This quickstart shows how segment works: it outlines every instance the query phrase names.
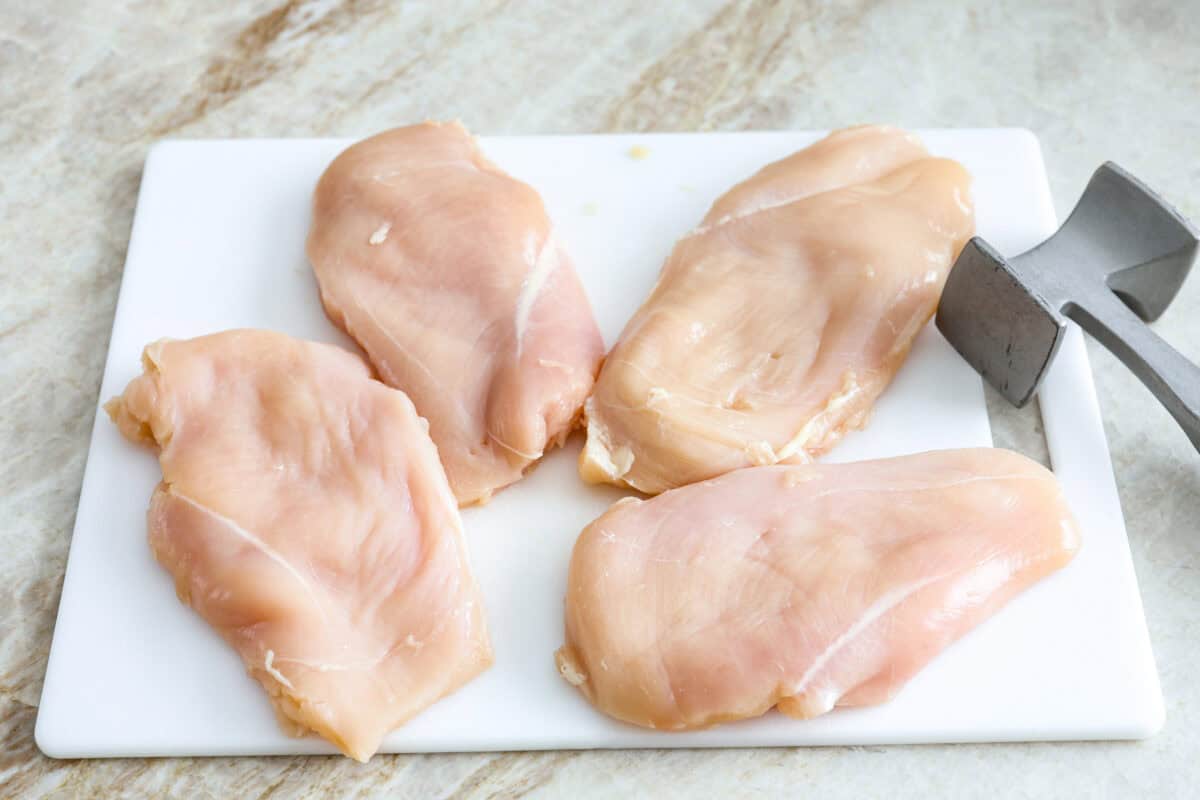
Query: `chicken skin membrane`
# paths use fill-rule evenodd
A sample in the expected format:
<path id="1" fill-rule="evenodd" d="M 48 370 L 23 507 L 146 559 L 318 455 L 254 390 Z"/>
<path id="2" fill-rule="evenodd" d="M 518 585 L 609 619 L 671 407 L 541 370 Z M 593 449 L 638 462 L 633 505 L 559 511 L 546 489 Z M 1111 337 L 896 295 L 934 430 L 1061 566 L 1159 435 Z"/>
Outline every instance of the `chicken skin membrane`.
<path id="1" fill-rule="evenodd" d="M 307 249 L 327 315 L 361 345 L 383 381 L 406 392 L 428 422 L 455 496 L 462 505 L 486 501 L 494 491 L 514 482 L 551 447 L 560 444 L 577 423 L 603 354 L 603 343 L 581 284 L 537 192 L 490 163 L 462 125 L 427 123 L 387 131 L 351 146 L 332 162 L 317 185 Z"/>
<path id="2" fill-rule="evenodd" d="M 968 173 L 954 161 L 930 157 L 912 135 L 892 128 L 869 127 L 844 130 L 767 167 L 717 200 L 699 227 L 676 243 L 649 297 L 631 319 L 606 361 L 586 406 L 587 442 L 580 459 L 580 474 L 589 482 L 610 482 L 653 494 L 747 466 L 804 462 L 832 447 L 846 431 L 864 426 L 874 403 L 904 361 L 918 333 L 933 314 L 948 271 L 974 228 Z"/>
<path id="3" fill-rule="evenodd" d="M 251 676 L 263 685 L 284 729 L 296 736 L 314 730 L 352 758 L 365 761 L 377 750 L 384 735 L 490 666 L 492 655 L 479 591 L 470 570 L 457 506 L 424 424 L 405 395 L 372 379 L 363 360 L 338 348 L 264 331 L 241 329 L 184 341 L 157 341 L 144 349 L 144 372 L 105 408 L 128 440 L 158 447 L 163 479 L 154 492 L 148 515 L 148 536 L 155 557 L 173 577 L 179 598 L 202 616 L 241 656 Z"/>
<path id="4" fill-rule="evenodd" d="M 664 730 L 695 729 L 762 714 L 773 707 L 793 717 L 810 718 L 840 707 L 884 703 L 941 651 L 989 617 L 1020 591 L 1070 562 L 1080 544 L 1079 533 L 1054 475 L 1036 463 L 1006 449 L 963 449 L 838 465 L 816 464 L 747 468 L 646 499 L 621 500 L 581 532 L 571 559 L 565 608 L 566 642 L 556 655 L 560 673 L 605 714 L 637 725 Z"/>

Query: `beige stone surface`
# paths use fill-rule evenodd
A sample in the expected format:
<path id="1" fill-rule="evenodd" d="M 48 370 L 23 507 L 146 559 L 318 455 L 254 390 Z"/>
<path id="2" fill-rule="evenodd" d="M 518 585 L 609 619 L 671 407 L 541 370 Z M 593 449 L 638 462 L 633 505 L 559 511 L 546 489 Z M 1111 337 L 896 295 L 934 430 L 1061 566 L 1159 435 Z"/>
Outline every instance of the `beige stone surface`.
<path id="1" fill-rule="evenodd" d="M 1147 742 L 747 750 L 381 756 L 364 766 L 335 758 L 51 761 L 35 751 L 34 722 L 141 166 L 148 147 L 160 137 L 360 135 L 426 117 L 460 117 L 479 133 L 513 133 L 824 128 L 877 119 L 912 126 L 1027 126 L 1041 137 L 1060 214 L 1072 205 L 1093 168 L 1111 157 L 1156 187 L 1193 219 L 1200 219 L 1200 9 L 1195 0 L 827 3 L 705 0 L 673 4 L 615 0 L 431 2 L 299 0 L 115 2 L 0 2 L 0 797 L 74 796 L 283 797 L 600 797 L 943 796 L 1184 797 L 1200 782 L 1200 694 L 1193 670 L 1200 643 L 1200 458 L 1146 391 L 1104 352 L 1090 349 L 1166 700 L 1167 727 Z M 1200 361 L 1200 277 L 1194 277 L 1156 328 L 1185 354 Z M 999 438 L 1035 453 L 1042 449 L 1035 412 L 1015 413 L 991 398 Z"/>

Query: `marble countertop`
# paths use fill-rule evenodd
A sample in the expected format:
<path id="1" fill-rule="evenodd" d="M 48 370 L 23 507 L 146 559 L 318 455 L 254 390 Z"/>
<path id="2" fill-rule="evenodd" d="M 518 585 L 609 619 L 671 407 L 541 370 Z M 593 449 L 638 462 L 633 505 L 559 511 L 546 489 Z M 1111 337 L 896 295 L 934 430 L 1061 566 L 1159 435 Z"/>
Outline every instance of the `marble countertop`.
<path id="1" fill-rule="evenodd" d="M 1172 0 L 1122 0 L 1114 2 L 842 3 L 701 0 L 673 5 L 635 2 L 259 0 L 213 3 L 67 1 L 0 4 L 0 473 L 0 796 L 318 797 L 328 795 L 413 797 L 788 796 L 1185 796 L 1200 782 L 1200 683 L 1193 677 L 1200 636 L 1200 459 L 1168 416 L 1115 360 L 1094 345 L 1090 350 L 1166 702 L 1166 728 L 1146 742 L 743 750 L 381 756 L 364 766 L 340 758 L 299 758 L 52 761 L 37 752 L 32 732 L 142 163 L 149 146 L 160 137 L 356 136 L 426 117 L 459 117 L 481 134 L 826 128 L 873 120 L 912 126 L 1025 126 L 1040 136 L 1059 213 L 1069 210 L 1095 166 L 1112 158 L 1144 179 L 1195 220 L 1200 211 L 1200 13 Z M 1156 329 L 1185 354 L 1200 361 L 1200 277 L 1193 277 Z M 1042 449 L 1036 410 L 1015 411 L 990 398 L 998 440 L 1035 453 Z"/>

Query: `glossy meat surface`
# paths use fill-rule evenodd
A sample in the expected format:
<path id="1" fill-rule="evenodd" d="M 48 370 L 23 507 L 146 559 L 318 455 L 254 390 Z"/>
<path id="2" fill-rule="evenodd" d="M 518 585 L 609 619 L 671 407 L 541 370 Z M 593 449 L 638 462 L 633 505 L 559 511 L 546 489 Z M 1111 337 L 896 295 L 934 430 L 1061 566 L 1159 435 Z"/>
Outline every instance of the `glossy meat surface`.
<path id="1" fill-rule="evenodd" d="M 553 445 L 560 444 L 575 425 L 603 355 L 603 343 L 578 277 L 536 191 L 489 163 L 462 125 L 427 123 L 388 131 L 353 145 L 334 160 L 317 185 L 308 249 L 328 316 L 359 342 L 384 382 L 406 392 L 429 425 L 454 492 L 461 505 L 486 501 L 494 491 L 515 481 Z"/>
<path id="2" fill-rule="evenodd" d="M 843 130 L 760 171 L 719 198 L 698 228 L 676 243 L 650 296 L 632 318 L 605 363 L 586 407 L 587 441 L 579 466 L 585 480 L 621 484 L 652 494 L 748 466 L 803 462 L 833 446 L 847 430 L 864 426 L 875 401 L 905 359 L 917 334 L 932 315 L 950 266 L 974 229 L 968 174 L 957 162 L 929 157 L 914 136 L 893 128 L 869 127 Z"/>
<path id="3" fill-rule="evenodd" d="M 837 707 L 886 702 L 924 665 L 1031 584 L 1068 563 L 1080 545 L 1079 534 L 1054 476 L 1035 462 L 1005 449 L 964 449 L 839 465 L 813 464 L 748 468 L 644 500 L 621 500 L 583 531 L 572 554 L 566 601 L 566 643 L 556 656 L 560 672 L 601 711 L 630 723 L 663 730 L 693 729 L 762 714 L 773 707 L 798 718 L 814 717 Z"/>
<path id="4" fill-rule="evenodd" d="M 423 423 L 404 394 L 371 379 L 363 360 L 338 348 L 264 331 L 240 330 L 183 341 L 157 341 L 144 349 L 144 373 L 105 407 L 127 439 L 158 447 L 163 479 L 154 492 L 148 515 L 149 542 L 156 559 L 173 575 L 178 595 L 239 652 L 249 672 L 266 690 L 283 727 L 295 736 L 313 730 L 356 759 L 369 759 L 385 734 L 487 668 L 492 658 L 479 591 L 470 570 L 456 504 Z"/>

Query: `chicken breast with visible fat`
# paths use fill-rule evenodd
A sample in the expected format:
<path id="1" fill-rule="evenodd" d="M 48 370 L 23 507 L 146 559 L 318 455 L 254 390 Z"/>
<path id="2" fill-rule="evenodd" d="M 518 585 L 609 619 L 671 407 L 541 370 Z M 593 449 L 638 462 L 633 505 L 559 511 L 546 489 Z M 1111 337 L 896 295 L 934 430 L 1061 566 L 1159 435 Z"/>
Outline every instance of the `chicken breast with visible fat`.
<path id="1" fill-rule="evenodd" d="M 831 448 L 847 430 L 864 426 L 873 404 L 905 359 L 914 339 L 934 311 L 950 266 L 974 229 L 968 174 L 957 162 L 930 157 L 914 136 L 894 128 L 866 127 L 842 131 L 767 167 L 717 200 L 699 227 L 676 244 L 652 293 L 628 323 L 603 368 L 585 408 L 588 439 L 579 464 L 585 480 L 621 484 L 652 494 L 747 466 L 802 462 Z"/>
<path id="2" fill-rule="evenodd" d="M 153 494 L 148 515 L 149 542 L 156 558 L 174 577 L 177 593 L 238 651 L 250 674 L 266 689 L 282 725 L 295 736 L 313 730 L 359 761 L 370 757 L 388 732 L 489 667 L 492 657 L 479 591 L 470 570 L 458 510 L 424 423 L 405 395 L 372 379 L 362 359 L 333 346 L 301 341 L 268 331 L 240 330 L 183 341 L 157 341 L 144 349 L 144 373 L 105 407 L 127 439 L 158 447 L 163 479 Z"/>
<path id="3" fill-rule="evenodd" d="M 486 501 L 495 490 L 514 482 L 552 446 L 560 444 L 576 423 L 603 355 L 603 343 L 583 289 L 536 191 L 491 164 L 462 125 L 428 123 L 390 130 L 355 144 L 336 158 L 323 175 L 314 194 L 313 221 L 307 247 L 327 314 L 360 344 L 385 383 L 405 391 L 429 425 L 453 490 L 461 505 Z"/>
<path id="4" fill-rule="evenodd" d="M 1053 474 L 1013 451 L 969 448 L 839 465 L 815 464 L 750 468 L 665 493 L 650 500 L 620 500 L 582 532 L 572 554 L 566 600 L 566 643 L 556 656 L 561 674 L 604 713 L 636 725 L 665 730 L 693 729 L 762 714 L 773 707 L 798 718 L 814 717 L 837 707 L 883 703 L 946 647 L 988 618 L 1016 594 L 1069 562 L 1079 547 L 1079 533 Z"/>

